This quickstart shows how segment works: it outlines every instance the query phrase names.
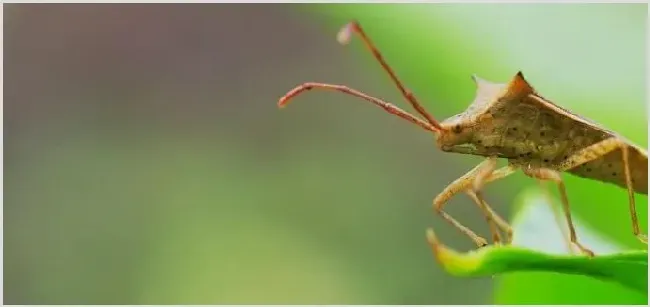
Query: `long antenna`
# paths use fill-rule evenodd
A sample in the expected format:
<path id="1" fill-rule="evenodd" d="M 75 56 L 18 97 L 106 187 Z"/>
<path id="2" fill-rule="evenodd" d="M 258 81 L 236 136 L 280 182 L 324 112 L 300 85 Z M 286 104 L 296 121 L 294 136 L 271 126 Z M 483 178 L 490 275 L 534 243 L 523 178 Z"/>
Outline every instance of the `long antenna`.
<path id="1" fill-rule="evenodd" d="M 308 82 L 296 87 L 279 99 L 278 106 L 282 108 L 286 106 L 290 100 L 302 93 L 314 89 L 320 89 L 337 91 L 349 95 L 364 99 L 382 108 L 389 113 L 396 115 L 413 123 L 428 131 L 437 132 L 443 130 L 439 123 L 422 107 L 412 93 L 404 87 L 388 64 L 384 60 L 382 56 L 378 50 L 359 26 L 358 22 L 355 21 L 348 24 L 339 31 L 337 38 L 340 43 L 345 44 L 349 42 L 352 32 L 359 34 L 362 40 L 389 75 L 400 91 L 407 100 L 416 110 L 416 111 L 427 119 L 425 121 L 405 111 L 394 105 L 379 98 L 374 97 L 357 90 L 341 85 L 313 82 Z"/>
<path id="2" fill-rule="evenodd" d="M 406 89 L 393 70 L 386 62 L 377 47 L 376 47 L 365 33 L 357 21 L 352 21 L 342 28 L 339 32 L 337 36 L 339 43 L 346 44 L 350 41 L 351 35 L 353 32 L 358 34 L 366 46 L 388 74 L 403 95 L 415 110 L 420 114 L 433 126 L 439 130 L 443 130 L 438 122 L 424 108 L 418 101 L 413 94 L 413 93 Z"/>
<path id="3" fill-rule="evenodd" d="M 352 89 L 343 85 L 309 82 L 310 83 L 305 83 L 291 90 L 279 100 L 278 105 L 281 108 L 285 107 L 289 102 L 292 99 L 302 93 L 314 89 L 321 89 L 338 91 L 350 95 L 364 99 L 384 109 L 389 113 L 396 115 L 413 123 L 427 130 L 434 132 L 438 131 L 438 129 L 430 124 L 390 103 L 378 98 L 366 94 L 360 91 Z"/>

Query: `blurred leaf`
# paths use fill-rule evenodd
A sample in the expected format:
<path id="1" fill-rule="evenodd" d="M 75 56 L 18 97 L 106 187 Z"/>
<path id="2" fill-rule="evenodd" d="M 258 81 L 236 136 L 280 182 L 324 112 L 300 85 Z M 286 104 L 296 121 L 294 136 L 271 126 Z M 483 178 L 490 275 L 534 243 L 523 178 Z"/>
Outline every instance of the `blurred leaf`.
<path id="1" fill-rule="evenodd" d="M 495 304 L 647 304 L 648 299 L 647 292 L 642 293 L 621 284 L 581 275 L 562 274 L 553 272 L 515 272 L 499 276 L 495 296 Z M 536 188 L 522 192 L 514 206 L 519 209 L 512 222 L 515 229 L 514 245 L 519 247 L 537 251 L 547 254 L 565 256 L 570 252 L 566 232 L 566 225 L 561 217 L 555 216 L 553 211 L 541 193 Z M 574 216 L 574 222 L 579 241 L 590 248 L 598 255 L 605 255 L 624 254 L 630 249 L 620 243 L 602 236 L 600 231 L 596 232 L 592 229 L 587 227 L 583 220 Z M 642 274 L 647 274 L 647 266 L 642 268 Z M 644 281 L 647 288 L 647 275 L 644 275 Z"/>
<path id="2" fill-rule="evenodd" d="M 641 292 L 647 293 L 648 281 L 647 251 L 636 251 L 598 256 L 591 258 L 582 255 L 576 256 L 553 255 L 513 246 L 489 246 L 476 251 L 465 253 L 459 253 L 447 247 L 438 240 L 431 229 L 428 233 L 428 237 L 437 260 L 450 274 L 469 277 L 488 276 L 517 271 L 545 271 L 569 274 L 579 274 L 616 282 Z"/>

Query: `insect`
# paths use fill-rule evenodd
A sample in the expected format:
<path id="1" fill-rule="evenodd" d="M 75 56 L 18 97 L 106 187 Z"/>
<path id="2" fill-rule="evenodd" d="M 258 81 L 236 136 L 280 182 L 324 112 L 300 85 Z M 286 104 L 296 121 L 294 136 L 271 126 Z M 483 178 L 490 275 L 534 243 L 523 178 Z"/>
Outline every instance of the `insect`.
<path id="1" fill-rule="evenodd" d="M 446 202 L 459 193 L 466 193 L 481 210 L 489 226 L 494 243 L 502 243 L 500 230 L 506 233 L 505 244 L 511 243 L 513 232 L 509 224 L 487 204 L 481 192 L 486 184 L 506 177 L 518 171 L 541 182 L 553 182 L 559 190 L 564 217 L 568 226 L 570 243 L 586 255 L 593 256 L 593 252 L 578 241 L 572 219 L 566 188 L 560 173 L 566 172 L 582 177 L 616 185 L 627 190 L 633 233 L 641 241 L 647 244 L 647 235 L 641 233 L 636 212 L 634 193 L 647 194 L 648 182 L 647 178 L 648 166 L 647 151 L 615 133 L 602 127 L 596 123 L 572 113 L 542 97 L 519 72 L 507 83 L 501 84 L 489 82 L 473 74 L 472 78 L 477 87 L 475 99 L 465 111 L 440 122 L 424 109 L 417 99 L 401 82 L 357 21 L 353 21 L 342 28 L 337 37 L 340 43 L 347 44 L 353 34 L 357 35 L 384 69 L 407 101 L 424 119 L 411 114 L 388 102 L 343 85 L 309 82 L 294 88 L 279 100 L 278 107 L 285 107 L 291 100 L 303 92 L 315 89 L 336 91 L 363 99 L 434 134 L 437 147 L 443 151 L 484 157 L 484 161 L 448 186 L 433 199 L 433 210 L 446 221 L 473 240 L 480 247 L 487 245 L 487 241 L 442 210 Z M 507 166 L 497 168 L 497 159 L 507 159 Z"/>

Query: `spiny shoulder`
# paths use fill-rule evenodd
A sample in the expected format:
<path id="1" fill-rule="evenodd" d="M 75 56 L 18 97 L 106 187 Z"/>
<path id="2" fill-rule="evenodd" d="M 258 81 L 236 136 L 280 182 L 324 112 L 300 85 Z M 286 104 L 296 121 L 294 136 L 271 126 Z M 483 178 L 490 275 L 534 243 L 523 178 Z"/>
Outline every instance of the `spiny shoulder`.
<path id="1" fill-rule="evenodd" d="M 579 116 L 541 96 L 525 78 L 521 70 L 507 83 L 494 83 L 480 78 L 475 75 L 471 76 L 477 85 L 476 96 L 469 109 L 473 109 L 477 113 L 492 110 L 498 112 L 507 112 L 510 110 L 516 109 L 518 105 L 525 104 L 532 108 L 546 111 L 550 111 L 558 116 L 569 118 L 576 122 L 580 123 L 609 134 L 616 135 L 613 131 L 608 130 L 601 125 L 589 119 Z"/>
<path id="2" fill-rule="evenodd" d="M 618 138 L 624 141 L 635 151 L 643 156 L 647 156 L 647 151 L 631 142 L 621 135 L 604 127 L 604 126 L 590 119 L 577 115 L 541 96 L 525 78 L 521 70 L 507 83 L 495 83 L 482 79 L 475 75 L 472 77 L 477 86 L 476 97 L 468 109 L 472 113 L 476 114 L 488 112 L 508 112 L 507 110 L 516 109 L 516 104 L 526 104 L 531 107 L 541 110 L 549 110 L 553 113 L 570 119 L 578 123 L 589 127 L 589 129 L 594 129 Z"/>

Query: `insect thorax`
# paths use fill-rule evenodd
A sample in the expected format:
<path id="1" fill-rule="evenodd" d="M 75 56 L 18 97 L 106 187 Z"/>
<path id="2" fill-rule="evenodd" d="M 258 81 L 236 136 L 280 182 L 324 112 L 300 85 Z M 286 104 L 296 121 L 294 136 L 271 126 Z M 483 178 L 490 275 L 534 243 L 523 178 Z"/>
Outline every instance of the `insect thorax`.
<path id="1" fill-rule="evenodd" d="M 477 88 L 477 96 L 467 110 L 440 123 L 447 130 L 438 137 L 438 144 L 442 150 L 482 156 L 496 156 L 502 158 L 520 160 L 535 164 L 546 165 L 559 162 L 580 149 L 609 137 L 607 133 L 576 121 L 570 117 L 560 114 L 539 103 L 531 86 L 519 74 L 508 84 L 496 84 L 475 77 Z"/>

